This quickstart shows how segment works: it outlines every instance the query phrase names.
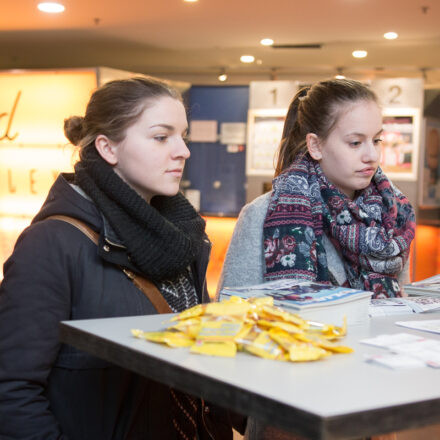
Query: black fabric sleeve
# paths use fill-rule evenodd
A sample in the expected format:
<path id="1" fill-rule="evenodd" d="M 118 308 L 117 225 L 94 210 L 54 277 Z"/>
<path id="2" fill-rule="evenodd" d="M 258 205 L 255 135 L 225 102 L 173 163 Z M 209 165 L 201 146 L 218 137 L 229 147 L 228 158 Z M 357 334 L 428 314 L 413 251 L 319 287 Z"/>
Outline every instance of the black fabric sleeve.
<path id="1" fill-rule="evenodd" d="M 60 320 L 70 319 L 70 295 L 72 259 L 65 250 L 66 244 L 59 227 L 53 228 L 55 222 L 50 221 L 34 224 L 23 232 L 16 244 L 14 252 L 4 265 L 4 279 L 0 287 L 0 439 L 54 440 L 66 440 L 52 412 L 45 392 L 50 372 L 60 347 L 58 329 Z"/>

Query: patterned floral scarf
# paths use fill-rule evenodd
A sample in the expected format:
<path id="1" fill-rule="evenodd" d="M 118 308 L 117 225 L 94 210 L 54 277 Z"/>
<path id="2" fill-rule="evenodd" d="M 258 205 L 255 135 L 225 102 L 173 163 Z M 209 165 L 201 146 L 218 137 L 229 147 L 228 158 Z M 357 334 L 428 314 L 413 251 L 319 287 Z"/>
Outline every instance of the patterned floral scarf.
<path id="1" fill-rule="evenodd" d="M 282 278 L 299 278 L 315 281 L 330 282 L 327 260 L 322 236 L 326 234 L 342 257 L 347 277 L 347 286 L 374 292 L 373 298 L 402 296 L 397 277 L 402 270 L 408 258 L 411 243 L 415 233 L 415 218 L 414 211 L 407 198 L 396 188 L 390 182 L 379 167 L 369 186 L 363 190 L 358 192 L 354 200 L 347 197 L 328 181 L 318 163 L 307 154 L 273 180 L 273 191 L 264 223 L 264 247 L 266 270 L 264 277 L 266 281 Z"/>

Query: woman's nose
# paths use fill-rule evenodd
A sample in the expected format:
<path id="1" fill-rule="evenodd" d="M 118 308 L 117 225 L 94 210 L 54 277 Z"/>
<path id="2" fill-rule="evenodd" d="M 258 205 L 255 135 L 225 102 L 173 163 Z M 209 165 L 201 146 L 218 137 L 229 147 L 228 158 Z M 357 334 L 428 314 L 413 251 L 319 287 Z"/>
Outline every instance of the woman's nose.
<path id="1" fill-rule="evenodd" d="M 364 152 L 364 161 L 369 162 L 376 162 L 379 160 L 380 154 L 380 146 L 375 144 L 374 142 L 368 142 L 366 146 L 366 150 Z"/>
<path id="2" fill-rule="evenodd" d="M 190 151 L 183 138 L 180 138 L 177 142 L 177 143 L 175 151 L 175 157 L 180 157 L 186 160 L 190 157 Z"/>

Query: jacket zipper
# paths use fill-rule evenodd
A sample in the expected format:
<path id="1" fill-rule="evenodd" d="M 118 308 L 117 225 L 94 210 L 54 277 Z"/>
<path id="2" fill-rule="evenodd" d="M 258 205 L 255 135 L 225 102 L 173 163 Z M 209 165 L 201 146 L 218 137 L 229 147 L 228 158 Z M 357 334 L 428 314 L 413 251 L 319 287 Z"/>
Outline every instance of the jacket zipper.
<path id="1" fill-rule="evenodd" d="M 104 237 L 105 241 L 109 244 L 111 245 L 119 248 L 126 249 L 126 246 L 123 245 L 118 243 L 113 242 L 109 239 L 106 237 Z"/>
<path id="2" fill-rule="evenodd" d="M 215 439 L 211 432 L 207 426 L 205 419 L 205 403 L 204 399 L 201 399 L 202 409 L 202 421 L 205 429 L 209 436 L 210 436 L 212 440 L 216 440 Z"/>

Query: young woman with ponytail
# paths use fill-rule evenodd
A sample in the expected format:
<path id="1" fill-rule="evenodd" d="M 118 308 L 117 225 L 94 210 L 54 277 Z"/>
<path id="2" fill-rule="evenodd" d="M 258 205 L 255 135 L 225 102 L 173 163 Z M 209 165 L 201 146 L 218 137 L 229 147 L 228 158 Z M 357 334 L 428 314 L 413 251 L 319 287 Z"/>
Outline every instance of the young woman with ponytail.
<path id="1" fill-rule="evenodd" d="M 415 231 L 414 211 L 408 200 L 388 179 L 379 166 L 381 148 L 382 118 L 375 94 L 366 86 L 354 80 L 329 80 L 317 83 L 310 88 L 300 90 L 294 98 L 288 110 L 279 151 L 272 191 L 259 197 L 243 208 L 236 225 L 225 260 L 219 287 L 249 285 L 282 278 L 296 278 L 352 287 L 371 291 L 374 298 L 397 297 L 403 295 L 402 286 L 408 280 L 408 255 Z M 292 438 L 288 435 L 250 420 L 247 437 L 252 440 Z"/>

